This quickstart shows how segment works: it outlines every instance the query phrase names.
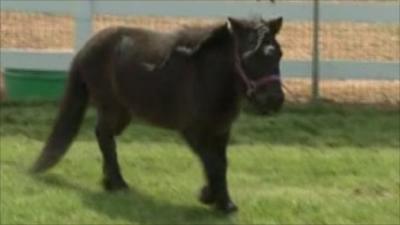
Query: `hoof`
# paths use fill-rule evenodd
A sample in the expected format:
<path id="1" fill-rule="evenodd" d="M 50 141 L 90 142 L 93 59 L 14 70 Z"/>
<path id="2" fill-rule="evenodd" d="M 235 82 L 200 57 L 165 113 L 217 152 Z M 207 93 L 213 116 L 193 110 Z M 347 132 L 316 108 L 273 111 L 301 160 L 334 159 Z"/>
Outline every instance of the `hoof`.
<path id="1" fill-rule="evenodd" d="M 238 208 L 231 200 L 220 202 L 221 201 L 216 199 L 218 198 L 214 195 L 212 193 L 208 186 L 204 186 L 201 190 L 200 192 L 199 201 L 204 204 L 209 205 L 215 205 L 215 207 L 218 211 L 223 213 L 226 214 L 230 214 L 235 212 L 238 211 Z"/>
<path id="2" fill-rule="evenodd" d="M 199 201 L 204 204 L 208 205 L 212 204 L 216 202 L 216 200 L 215 196 L 212 195 L 210 190 L 208 186 L 205 186 L 201 189 L 199 197 Z"/>
<path id="3" fill-rule="evenodd" d="M 238 211 L 238 208 L 233 202 L 229 201 L 229 202 L 221 204 L 217 204 L 216 207 L 217 210 L 225 214 L 230 214 L 234 213 Z"/>
<path id="4" fill-rule="evenodd" d="M 114 191 L 127 190 L 129 188 L 125 181 L 121 180 L 117 181 L 113 181 L 108 179 L 103 179 L 103 186 L 106 191 Z"/>

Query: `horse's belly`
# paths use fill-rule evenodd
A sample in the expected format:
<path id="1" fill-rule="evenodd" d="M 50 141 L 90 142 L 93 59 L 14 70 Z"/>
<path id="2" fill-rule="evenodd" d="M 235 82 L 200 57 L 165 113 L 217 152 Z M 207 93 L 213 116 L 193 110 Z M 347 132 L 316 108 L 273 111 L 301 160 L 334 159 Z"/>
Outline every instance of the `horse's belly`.
<path id="1" fill-rule="evenodd" d="M 146 88 L 136 87 L 142 85 L 131 85 L 138 88 L 133 87 L 129 89 L 125 88 L 120 90 L 120 95 L 124 102 L 124 105 L 129 109 L 133 116 L 141 119 L 151 124 L 165 128 L 178 130 L 184 127 L 189 122 L 191 115 L 191 109 L 187 95 L 185 95 L 183 90 L 181 91 L 174 89 L 169 89 L 172 91 L 168 91 L 168 86 L 164 87 L 165 91 L 154 90 L 151 85 L 147 85 Z"/>
<path id="2" fill-rule="evenodd" d="M 134 118 L 138 118 L 152 125 L 160 127 L 169 129 L 178 130 L 184 129 L 189 120 L 188 113 L 187 115 L 183 115 L 179 112 L 175 110 L 167 109 L 167 110 L 160 108 L 155 109 L 151 108 L 141 107 L 137 105 L 133 105 L 129 108 Z"/>
<path id="3" fill-rule="evenodd" d="M 133 114 L 153 124 L 163 127 L 175 129 L 180 129 L 189 120 L 191 108 L 191 102 L 192 96 L 190 75 L 179 73 L 182 71 L 164 72 L 147 72 L 140 68 L 132 66 L 127 68 L 121 72 L 115 74 L 114 85 L 115 90 L 128 108 L 132 111 Z"/>

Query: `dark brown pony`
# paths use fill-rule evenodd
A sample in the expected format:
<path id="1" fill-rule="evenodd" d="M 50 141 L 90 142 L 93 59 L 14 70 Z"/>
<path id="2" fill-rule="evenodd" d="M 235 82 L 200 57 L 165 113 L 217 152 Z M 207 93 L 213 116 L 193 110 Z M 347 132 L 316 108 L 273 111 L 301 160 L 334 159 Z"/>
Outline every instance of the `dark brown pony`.
<path id="1" fill-rule="evenodd" d="M 120 134 L 129 123 L 133 115 L 149 122 L 154 125 L 171 129 L 180 132 L 191 148 L 199 157 L 204 166 L 207 182 L 201 191 L 200 199 L 203 203 L 215 205 L 218 209 L 228 213 L 238 209 L 229 197 L 226 177 L 227 169 L 226 149 L 232 124 L 239 112 L 239 100 L 243 97 L 247 97 L 263 112 L 276 111 L 280 109 L 284 99 L 279 76 L 279 63 L 282 55 L 280 47 L 275 38 L 282 25 L 282 18 L 265 21 L 261 19 L 243 20 L 229 18 L 227 22 L 203 28 L 186 28 L 174 33 L 159 33 L 141 29 L 122 27 L 110 28 L 102 31 L 93 37 L 78 53 L 74 59 L 69 72 L 69 81 L 59 114 L 49 138 L 33 168 L 33 172 L 42 172 L 55 165 L 64 155 L 77 133 L 89 100 L 97 108 L 98 119 L 95 131 L 98 143 L 103 156 L 104 187 L 108 190 L 117 190 L 127 188 L 119 168 L 114 137 Z"/>

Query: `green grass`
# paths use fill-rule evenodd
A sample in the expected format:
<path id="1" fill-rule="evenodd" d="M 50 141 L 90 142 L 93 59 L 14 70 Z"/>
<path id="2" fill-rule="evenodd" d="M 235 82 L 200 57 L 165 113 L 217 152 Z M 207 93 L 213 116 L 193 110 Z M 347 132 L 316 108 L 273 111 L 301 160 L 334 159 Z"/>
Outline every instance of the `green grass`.
<path id="1" fill-rule="evenodd" d="M 35 177 L 28 174 L 27 170 L 40 151 L 55 115 L 56 107 L 51 103 L 40 103 L 18 104 L 9 103 L 1 105 L 0 145 L 1 149 L 1 224 L 8 224 L 173 224 L 311 224 L 399 224 L 400 198 L 400 121 L 398 109 L 383 109 L 324 105 L 320 106 L 288 106 L 277 117 L 261 117 L 249 113 L 243 114 L 235 124 L 229 152 L 230 163 L 229 178 L 232 196 L 240 208 L 239 213 L 229 216 L 219 215 L 196 201 L 197 192 L 203 181 L 199 163 L 176 133 L 150 127 L 135 121 L 119 139 L 119 156 L 123 174 L 132 188 L 129 192 L 109 194 L 103 191 L 100 186 L 101 168 L 101 157 L 92 130 L 95 119 L 94 111 L 89 112 L 79 136 L 66 156 L 58 166 L 46 174 Z"/>

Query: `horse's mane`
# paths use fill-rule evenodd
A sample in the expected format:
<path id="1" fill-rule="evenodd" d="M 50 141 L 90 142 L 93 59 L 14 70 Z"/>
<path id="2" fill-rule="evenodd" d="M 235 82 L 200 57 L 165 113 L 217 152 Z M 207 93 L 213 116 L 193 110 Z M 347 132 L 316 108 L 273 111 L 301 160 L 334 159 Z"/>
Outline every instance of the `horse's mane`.
<path id="1" fill-rule="evenodd" d="M 204 26 L 185 26 L 175 31 L 165 33 L 139 28 L 130 28 L 124 27 L 114 28 L 122 33 L 120 41 L 117 48 L 120 54 L 128 54 L 134 57 L 137 62 L 139 62 L 149 68 L 162 67 L 167 62 L 174 51 L 177 51 L 187 55 L 191 55 L 201 49 L 205 49 L 212 44 L 217 44 L 223 39 L 227 40 L 225 34 L 227 30 L 226 24 L 220 22 Z M 140 40 L 140 45 L 135 44 L 136 40 Z"/>
<path id="2" fill-rule="evenodd" d="M 189 26 L 187 25 L 181 28 L 177 31 L 176 32 L 176 45 L 183 46 L 190 48 L 194 48 L 196 47 L 202 42 L 209 37 L 212 32 L 219 28 L 223 26 L 224 24 L 220 22 L 217 23 L 204 26 L 194 25 L 196 26 Z"/>
<path id="3" fill-rule="evenodd" d="M 168 41 L 171 45 L 164 46 L 164 55 L 160 55 L 158 62 L 144 62 L 141 64 L 149 70 L 159 69 L 164 67 L 171 59 L 171 57 L 177 56 L 173 53 L 177 52 L 181 55 L 191 56 L 194 54 L 200 53 L 205 50 L 212 46 L 216 46 L 227 40 L 226 36 L 229 32 L 225 24 L 221 23 L 216 23 L 211 25 L 205 26 L 186 26 L 174 32 L 170 33 L 166 36 Z"/>
<path id="4" fill-rule="evenodd" d="M 211 47 L 221 46 L 224 42 L 228 41 L 230 33 L 226 24 L 222 23 L 217 23 L 215 24 L 201 27 L 197 26 L 185 27 L 178 31 L 177 33 L 175 45 L 170 51 L 176 51 L 176 50 L 184 52 L 191 55 L 196 53 L 200 53 L 203 50 L 207 50 Z"/>

